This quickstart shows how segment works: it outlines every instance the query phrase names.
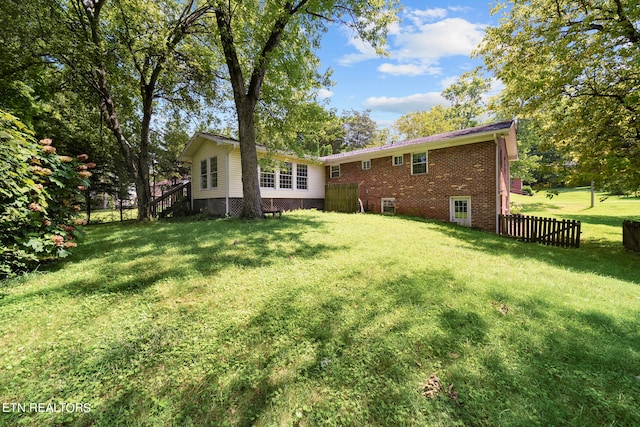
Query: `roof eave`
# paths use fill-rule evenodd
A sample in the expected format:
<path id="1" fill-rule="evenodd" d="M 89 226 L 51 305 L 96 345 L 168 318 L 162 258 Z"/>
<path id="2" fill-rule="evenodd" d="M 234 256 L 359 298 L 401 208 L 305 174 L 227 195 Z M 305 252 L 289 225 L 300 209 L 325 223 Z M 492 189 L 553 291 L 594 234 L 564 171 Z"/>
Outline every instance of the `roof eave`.
<path id="1" fill-rule="evenodd" d="M 194 155 L 205 141 L 209 141 L 213 142 L 217 145 L 224 145 L 229 146 L 233 149 L 239 146 L 239 142 L 234 140 L 215 136 L 205 133 L 199 132 L 194 134 L 187 144 L 185 148 L 178 158 L 178 160 L 183 161 L 191 161 Z"/>
<path id="2" fill-rule="evenodd" d="M 492 141 L 496 135 L 510 135 L 513 131 L 513 137 L 515 142 L 515 129 L 512 124 L 512 127 L 503 129 L 496 131 L 495 130 L 469 135 L 464 135 L 438 141 L 431 141 L 409 145 L 389 146 L 376 151 L 353 154 L 331 159 L 321 158 L 326 165 L 334 165 L 362 160 L 385 157 L 389 157 L 393 155 L 432 150 L 470 144 L 481 142 Z M 507 137 L 507 140 L 511 139 Z"/>

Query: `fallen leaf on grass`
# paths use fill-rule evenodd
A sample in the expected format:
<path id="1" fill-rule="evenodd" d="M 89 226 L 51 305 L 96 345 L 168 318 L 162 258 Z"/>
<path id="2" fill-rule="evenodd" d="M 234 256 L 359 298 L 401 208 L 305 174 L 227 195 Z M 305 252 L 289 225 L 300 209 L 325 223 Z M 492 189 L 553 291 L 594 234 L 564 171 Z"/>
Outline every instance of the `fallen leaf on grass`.
<path id="1" fill-rule="evenodd" d="M 422 394 L 426 397 L 432 399 L 436 397 L 438 392 L 442 389 L 442 385 L 440 381 L 436 375 L 432 374 L 425 382 L 422 386 Z"/>
<path id="2" fill-rule="evenodd" d="M 494 301 L 492 301 L 489 303 L 501 313 L 501 314 L 506 315 L 510 311 L 510 307 L 507 305 L 506 304 Z"/>
<path id="3" fill-rule="evenodd" d="M 454 387 L 453 383 L 451 383 L 448 388 L 448 393 L 449 397 L 453 400 L 459 405 L 461 405 L 461 403 L 458 399 L 459 395 L 457 394 L 459 393 L 454 390 L 453 389 Z"/>

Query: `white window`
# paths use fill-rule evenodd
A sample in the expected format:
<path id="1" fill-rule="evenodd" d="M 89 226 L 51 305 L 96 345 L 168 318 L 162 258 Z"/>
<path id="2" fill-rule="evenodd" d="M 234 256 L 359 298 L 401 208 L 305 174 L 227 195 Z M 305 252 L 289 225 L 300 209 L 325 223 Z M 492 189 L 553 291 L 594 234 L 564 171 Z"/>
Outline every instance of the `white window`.
<path id="1" fill-rule="evenodd" d="M 297 164 L 296 167 L 296 188 L 299 190 L 308 190 L 308 169 L 307 165 Z"/>
<path id="2" fill-rule="evenodd" d="M 217 156 L 209 159 L 210 172 L 209 173 L 210 181 L 209 179 L 210 187 L 211 188 L 217 188 L 218 186 L 218 167 Z"/>
<path id="3" fill-rule="evenodd" d="M 395 214 L 395 198 L 382 198 L 381 201 L 381 212 L 385 214 Z"/>
<path id="4" fill-rule="evenodd" d="M 392 162 L 393 166 L 398 166 L 403 165 L 404 156 L 403 155 L 399 155 L 397 156 L 393 156 Z"/>
<path id="5" fill-rule="evenodd" d="M 200 189 L 206 189 L 207 187 L 207 181 L 208 173 L 207 164 L 207 160 L 205 159 L 200 162 Z"/>
<path id="6" fill-rule="evenodd" d="M 330 174 L 331 178 L 339 178 L 340 176 L 340 165 L 335 165 L 331 166 L 331 172 Z"/>
<path id="7" fill-rule="evenodd" d="M 272 171 L 266 171 L 261 169 L 260 172 L 260 187 L 263 188 L 275 188 L 275 173 Z"/>
<path id="8" fill-rule="evenodd" d="M 422 152 L 420 153 L 412 153 L 412 175 L 421 174 L 427 174 L 427 152 Z"/>
<path id="9" fill-rule="evenodd" d="M 285 162 L 283 166 L 281 167 L 279 175 L 279 181 L 280 189 L 293 189 L 293 165 L 289 162 Z"/>
<path id="10" fill-rule="evenodd" d="M 362 161 L 362 170 L 367 170 L 371 169 L 371 160 L 366 160 Z"/>

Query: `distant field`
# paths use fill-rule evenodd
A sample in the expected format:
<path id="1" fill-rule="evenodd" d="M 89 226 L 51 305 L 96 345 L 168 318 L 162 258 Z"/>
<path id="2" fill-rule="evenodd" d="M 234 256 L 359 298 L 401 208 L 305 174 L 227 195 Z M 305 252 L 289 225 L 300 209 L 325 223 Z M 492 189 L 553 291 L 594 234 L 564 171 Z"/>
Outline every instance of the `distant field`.
<path id="1" fill-rule="evenodd" d="M 585 245 L 576 250 L 521 243 L 485 232 L 414 218 L 301 211 L 257 223 L 227 220 L 105 224 L 89 226 L 86 241 L 68 259 L 41 272 L 0 284 L 0 400 L 4 403 L 83 403 L 91 411 L 57 412 L 0 411 L 0 425 L 150 426 L 163 425 L 296 426 L 367 425 L 634 426 L 640 422 L 640 255 L 622 249 L 618 228 L 621 217 L 638 217 L 638 200 L 611 198 L 588 210 L 588 193 L 581 190 L 554 197 L 515 197 L 525 212 L 584 220 Z"/>
<path id="2" fill-rule="evenodd" d="M 544 192 L 534 193 L 534 196 L 511 195 L 512 201 L 521 208 L 521 214 L 579 220 L 583 223 L 582 232 L 582 240 L 588 245 L 594 245 L 617 246 L 622 244 L 622 221 L 627 220 L 640 221 L 640 198 L 629 196 L 610 196 L 605 193 L 596 193 L 594 209 L 590 207 L 591 195 L 589 188 L 585 187 L 576 189 L 560 189 L 559 194 L 551 198 L 546 197 Z"/>
<path id="3" fill-rule="evenodd" d="M 137 208 L 133 209 L 123 209 L 122 216 L 119 210 L 115 209 L 109 209 L 105 210 L 101 209 L 92 211 L 90 216 L 91 222 L 96 223 L 116 222 L 120 221 L 133 220 L 137 219 Z M 86 213 L 85 216 L 86 219 Z"/>

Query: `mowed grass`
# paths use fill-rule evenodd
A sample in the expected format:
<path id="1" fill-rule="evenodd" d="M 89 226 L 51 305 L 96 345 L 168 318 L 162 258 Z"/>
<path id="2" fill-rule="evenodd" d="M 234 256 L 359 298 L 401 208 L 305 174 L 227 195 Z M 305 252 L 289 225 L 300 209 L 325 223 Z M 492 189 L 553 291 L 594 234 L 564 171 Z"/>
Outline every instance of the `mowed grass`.
<path id="1" fill-rule="evenodd" d="M 253 223 L 231 220 L 96 225 L 88 227 L 87 241 L 69 259 L 48 271 L 5 283 L 0 288 L 0 400 L 4 403 L 42 403 L 79 402 L 90 405 L 90 412 L 63 413 L 0 411 L 1 425 L 256 425 L 261 426 L 302 425 L 640 425 L 640 255 L 626 251 L 600 231 L 579 250 L 525 244 L 488 233 L 430 221 L 374 215 L 350 215 L 307 211 L 287 213 L 282 218 Z M 526 198 L 545 210 L 546 198 Z M 609 217 L 594 210 L 583 215 Z M 564 194 L 547 202 L 561 204 Z M 591 222 L 582 226 L 589 237 Z M 579 218 L 583 213 L 563 211 Z"/>
<path id="2" fill-rule="evenodd" d="M 640 198 L 629 196 L 612 196 L 602 192 L 595 192 L 594 207 L 591 209 L 591 193 L 588 187 L 573 189 L 559 189 L 558 194 L 550 198 L 546 197 L 546 193 L 542 191 L 530 196 L 511 195 L 512 200 L 516 205 L 521 207 L 521 213 L 527 215 L 554 217 L 561 219 L 577 219 L 586 225 L 582 230 L 583 241 L 593 246 L 604 246 L 614 249 L 619 247 L 622 240 L 622 224 L 624 220 L 640 221 Z"/>

